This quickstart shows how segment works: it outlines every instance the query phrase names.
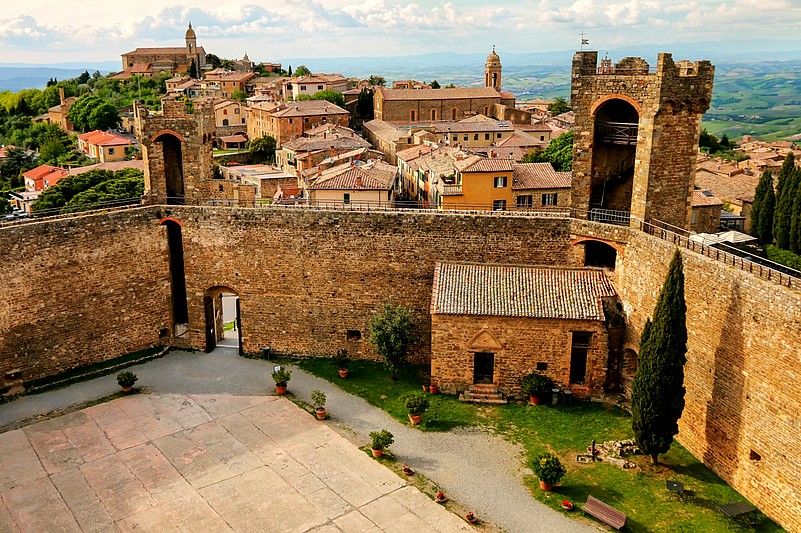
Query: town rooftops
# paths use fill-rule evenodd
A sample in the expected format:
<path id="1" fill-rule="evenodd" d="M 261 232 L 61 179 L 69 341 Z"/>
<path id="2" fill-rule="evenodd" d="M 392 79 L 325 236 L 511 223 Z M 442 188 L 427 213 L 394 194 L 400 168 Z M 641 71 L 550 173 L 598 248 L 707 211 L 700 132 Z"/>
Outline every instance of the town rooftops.
<path id="1" fill-rule="evenodd" d="M 337 166 L 322 172 L 310 185 L 308 189 L 317 190 L 390 190 L 394 184 L 397 167 L 377 160 L 372 160 L 365 163 L 356 162 Z"/>
<path id="2" fill-rule="evenodd" d="M 708 190 L 693 190 L 692 195 L 692 207 L 718 206 L 724 204 L 721 200 L 714 196 L 712 192 Z"/>
<path id="3" fill-rule="evenodd" d="M 384 100 L 440 100 L 466 98 L 489 98 L 500 99 L 501 95 L 492 87 L 465 88 L 416 89 L 390 89 L 382 87 L 378 89 Z"/>
<path id="4" fill-rule="evenodd" d="M 22 174 L 26 184 L 27 191 L 36 190 L 42 190 L 57 183 L 62 178 L 68 176 L 68 170 L 43 164 Z"/>
<path id="5" fill-rule="evenodd" d="M 564 188 L 569 189 L 571 185 L 572 176 L 571 172 L 557 172 L 550 163 L 545 162 L 543 163 L 515 163 L 513 166 L 513 189 L 557 189 Z"/>
<path id="6" fill-rule="evenodd" d="M 455 164 L 456 169 L 462 172 L 501 172 L 513 170 L 513 161 L 509 159 L 495 158 L 489 158 L 478 156 L 471 156 L 463 160 L 459 161 Z"/>
<path id="7" fill-rule="evenodd" d="M 348 111 L 341 108 L 330 102 L 323 100 L 303 100 L 299 101 L 278 104 L 271 113 L 272 116 L 284 118 L 308 116 L 335 115 L 339 115 L 348 114 Z"/>
<path id="8" fill-rule="evenodd" d="M 135 143 L 130 138 L 98 130 L 92 131 L 78 135 L 78 139 L 92 145 L 103 146 L 112 146 L 129 145 Z"/>
<path id="9" fill-rule="evenodd" d="M 616 292 L 611 283 L 601 269 L 574 269 L 511 265 L 450 262 L 437 262 L 435 266 L 430 310 L 432 314 L 447 314 L 585 320 L 604 320 L 602 298 L 615 296 Z"/>
<path id="10" fill-rule="evenodd" d="M 431 124 L 437 133 L 447 133 L 451 132 L 455 133 L 470 132 L 511 132 L 515 129 L 513 123 L 506 121 L 497 121 L 493 120 L 485 121 L 473 121 L 466 120 L 460 121 L 438 122 Z"/>
<path id="11" fill-rule="evenodd" d="M 186 55 L 187 51 L 185 46 L 178 47 L 155 47 L 153 48 L 139 47 L 132 51 L 122 54 L 126 56 L 133 55 L 166 55 L 170 54 L 181 55 Z M 205 54 L 203 47 L 198 47 L 197 50 L 198 54 Z"/>

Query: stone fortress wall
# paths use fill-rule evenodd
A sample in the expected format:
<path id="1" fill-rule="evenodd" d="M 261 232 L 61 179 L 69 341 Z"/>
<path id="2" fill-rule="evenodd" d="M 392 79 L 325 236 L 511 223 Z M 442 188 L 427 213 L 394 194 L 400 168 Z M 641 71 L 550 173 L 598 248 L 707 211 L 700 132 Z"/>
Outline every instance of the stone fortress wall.
<path id="1" fill-rule="evenodd" d="M 204 349 L 203 297 L 224 287 L 240 296 L 244 349 L 255 353 L 265 344 L 280 352 L 330 356 L 343 347 L 357 357 L 374 357 L 365 341 L 348 341 L 348 329 L 365 333 L 369 318 L 386 300 L 410 306 L 421 326 L 421 341 L 415 348 L 416 359 L 427 360 L 430 338 L 429 308 L 434 261 L 445 260 L 527 264 L 582 265 L 582 240 L 601 238 L 621 249 L 612 277 L 628 315 L 628 348 L 634 354 L 644 319 L 652 313 L 674 246 L 638 231 L 577 220 L 455 214 L 358 212 L 174 206 L 153 206 L 0 228 L 0 280 L 6 289 L 7 303 L 0 312 L 0 369 L 6 380 L 17 372 L 26 381 L 118 356 L 153 344 L 174 343 Z M 790 529 L 801 529 L 799 456 L 796 441 L 801 423 L 801 359 L 801 294 L 693 253 L 686 253 L 689 348 L 686 376 L 687 399 L 679 440 L 770 516 Z M 181 221 L 189 308 L 189 331 L 180 339 L 170 339 L 170 278 L 165 216 Z"/>

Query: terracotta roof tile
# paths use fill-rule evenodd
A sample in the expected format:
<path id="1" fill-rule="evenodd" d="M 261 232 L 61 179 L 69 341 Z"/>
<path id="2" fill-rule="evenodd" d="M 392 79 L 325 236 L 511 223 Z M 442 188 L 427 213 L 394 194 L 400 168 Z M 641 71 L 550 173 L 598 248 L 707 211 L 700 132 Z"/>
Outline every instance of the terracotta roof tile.
<path id="1" fill-rule="evenodd" d="M 366 163 L 358 164 L 347 164 L 334 167 L 326 171 L 308 187 L 313 190 L 390 190 L 394 183 L 398 167 L 375 160 Z"/>
<path id="2" fill-rule="evenodd" d="M 715 206 L 722 205 L 723 202 L 712 194 L 711 191 L 705 190 L 693 190 L 692 197 L 692 207 L 696 207 Z"/>
<path id="3" fill-rule="evenodd" d="M 570 172 L 556 172 L 550 163 L 515 163 L 513 174 L 513 189 L 547 189 L 570 188 L 572 176 Z"/>
<path id="4" fill-rule="evenodd" d="M 467 88 L 416 89 L 390 89 L 381 87 L 379 90 L 385 100 L 439 100 L 461 98 L 494 98 L 500 100 L 501 96 L 494 88 L 489 87 Z"/>
<path id="5" fill-rule="evenodd" d="M 602 270 L 594 269 L 567 269 L 509 265 L 438 262 L 435 267 L 431 307 L 431 314 L 447 314 L 591 320 L 604 320 L 602 298 L 616 295 L 615 289 Z"/>
<path id="6" fill-rule="evenodd" d="M 457 170 L 464 172 L 500 172 L 513 170 L 513 161 L 508 159 L 498 158 L 488 158 L 477 156 L 472 156 L 456 163 Z"/>

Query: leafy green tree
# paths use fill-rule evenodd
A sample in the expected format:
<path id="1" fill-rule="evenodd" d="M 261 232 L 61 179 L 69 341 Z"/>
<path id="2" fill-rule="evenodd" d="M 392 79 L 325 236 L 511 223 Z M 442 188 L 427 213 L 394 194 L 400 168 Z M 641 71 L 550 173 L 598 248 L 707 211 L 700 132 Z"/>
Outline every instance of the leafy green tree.
<path id="1" fill-rule="evenodd" d="M 392 380 L 397 380 L 397 371 L 406 364 L 409 346 L 416 340 L 416 330 L 410 310 L 404 306 L 385 303 L 380 312 L 373 316 L 369 323 L 369 342 L 373 345 L 376 352 L 383 359 Z"/>
<path id="2" fill-rule="evenodd" d="M 89 71 L 85 71 L 80 75 L 78 76 L 77 81 L 78 84 L 86 84 L 89 80 L 91 75 L 87 72 Z"/>
<path id="3" fill-rule="evenodd" d="M 130 199 L 140 197 L 143 193 L 144 184 L 142 171 L 135 169 L 125 169 L 115 172 L 106 170 L 96 169 L 84 173 L 63 178 L 54 186 L 44 190 L 32 205 L 33 211 L 58 210 L 65 212 L 77 210 L 75 208 L 104 201 Z"/>
<path id="4" fill-rule="evenodd" d="M 790 249 L 792 219 L 795 208 L 796 191 L 801 183 L 801 169 L 794 168 L 790 172 L 788 177 L 781 184 L 783 188 L 776 205 L 776 211 L 774 219 L 773 233 L 779 247 L 785 249 Z"/>
<path id="5" fill-rule="evenodd" d="M 386 79 L 382 76 L 375 75 L 371 75 L 368 80 L 371 86 L 380 86 L 382 87 L 386 85 Z"/>
<path id="6" fill-rule="evenodd" d="M 702 129 L 699 139 L 699 145 L 702 151 L 712 154 L 721 151 L 722 147 L 718 139 L 714 134 L 710 134 L 706 129 Z"/>
<path id="7" fill-rule="evenodd" d="M 431 83 L 431 88 L 434 89 L 440 89 L 441 86 L 437 80 L 433 80 Z"/>
<path id="8" fill-rule="evenodd" d="M 340 107 L 345 108 L 345 100 L 343 94 L 335 90 L 327 89 L 328 90 L 317 91 L 312 97 L 313 100 L 324 100 L 332 103 Z"/>
<path id="9" fill-rule="evenodd" d="M 525 163 L 548 162 L 553 166 L 556 171 L 570 171 L 572 167 L 573 151 L 573 132 L 571 131 L 563 134 L 552 140 L 544 151 L 527 154 L 521 161 Z"/>
<path id="10" fill-rule="evenodd" d="M 454 88 L 456 87 L 455 84 L 451 83 L 448 84 L 443 87 L 446 88 Z"/>
<path id="11" fill-rule="evenodd" d="M 198 79 L 198 71 L 196 63 L 194 57 L 191 61 L 188 71 L 189 76 L 194 79 Z"/>
<path id="12" fill-rule="evenodd" d="M 644 453 L 650 455 L 654 464 L 658 464 L 658 456 L 668 451 L 678 430 L 678 422 L 685 405 L 685 389 L 683 385 L 687 346 L 686 305 L 684 294 L 684 278 L 681 255 L 677 248 L 670 265 L 669 270 L 654 310 L 653 322 L 648 319 L 641 335 L 638 367 L 632 385 L 632 426 L 637 444 Z"/>
<path id="13" fill-rule="evenodd" d="M 20 174 L 35 167 L 33 157 L 27 153 L 24 149 L 17 147 L 6 150 L 6 156 L 0 166 L 0 176 L 5 180 L 9 180 L 18 179 Z"/>
<path id="14" fill-rule="evenodd" d="M 219 68 L 221 64 L 221 60 L 220 59 L 217 55 L 210 53 L 206 55 L 206 63 L 210 64 L 214 69 Z"/>
<path id="15" fill-rule="evenodd" d="M 231 97 L 235 100 L 242 102 L 246 101 L 247 97 L 247 93 L 241 90 L 234 90 L 231 95 Z"/>
<path id="16" fill-rule="evenodd" d="M 312 74 L 312 72 L 305 65 L 301 65 L 296 68 L 295 72 L 295 76 L 297 77 L 304 76 L 308 76 Z"/>
<path id="17" fill-rule="evenodd" d="M 751 219 L 749 233 L 758 239 L 759 244 L 764 245 L 773 243 L 773 235 L 772 230 L 775 206 L 775 197 L 773 187 L 773 177 L 770 170 L 765 170 L 762 175 L 756 189 L 754 200 L 751 211 Z"/>
<path id="18" fill-rule="evenodd" d="M 356 106 L 356 110 L 359 117 L 365 120 L 371 120 L 374 115 L 374 94 L 372 90 L 363 87 L 359 94 Z"/>
<path id="19" fill-rule="evenodd" d="M 116 201 L 130 200 L 140 198 L 144 193 L 144 182 L 142 172 L 138 171 L 140 176 L 128 177 L 121 177 L 116 176 L 110 180 L 104 181 L 86 190 L 76 194 L 66 203 L 62 212 L 66 212 L 78 210 L 82 208 L 94 206 L 101 203 L 107 205 Z"/>
<path id="20" fill-rule="evenodd" d="M 259 138 L 251 140 L 249 143 L 248 149 L 251 159 L 258 163 L 273 163 L 275 159 L 275 153 L 277 144 L 275 138 L 271 136 L 265 135 Z"/>
<path id="21" fill-rule="evenodd" d="M 558 115 L 567 112 L 571 110 L 571 108 L 568 104 L 564 98 L 559 97 L 554 100 L 554 102 L 547 107 L 548 111 L 554 115 Z"/>
<path id="22" fill-rule="evenodd" d="M 85 132 L 97 129 L 105 130 L 117 126 L 120 122 L 120 118 L 116 108 L 111 104 L 92 94 L 87 94 L 77 99 L 70 108 L 67 116 L 77 130 Z"/>

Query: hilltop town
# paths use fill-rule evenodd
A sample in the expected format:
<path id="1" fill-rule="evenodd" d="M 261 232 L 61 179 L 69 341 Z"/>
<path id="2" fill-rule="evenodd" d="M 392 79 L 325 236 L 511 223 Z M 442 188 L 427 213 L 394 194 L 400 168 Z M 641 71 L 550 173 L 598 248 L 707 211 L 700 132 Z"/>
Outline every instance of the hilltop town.
<path id="1" fill-rule="evenodd" d="M 123 529 L 223 523 L 236 530 L 297 525 L 297 531 L 430 529 L 471 532 L 479 508 L 489 530 L 534 531 L 540 518 L 558 530 L 590 530 L 599 522 L 614 528 L 726 530 L 732 524 L 768 531 L 801 528 L 797 455 L 801 323 L 801 149 L 793 142 L 710 136 L 701 126 L 715 87 L 715 66 L 705 59 L 613 57 L 582 49 L 572 56 L 570 99 L 521 101 L 504 87 L 503 52 L 492 47 L 475 70 L 475 86 L 442 86 L 435 80 L 391 80 L 312 72 L 306 66 L 223 59 L 207 51 L 190 23 L 181 46 L 136 49 L 122 54 L 120 72 L 52 82 L 44 91 L 1 95 L 3 139 L 15 141 L 0 148 L 0 184 L 8 201 L 0 227 L 0 275 L 9 303 L 0 313 L 0 390 L 15 413 L 15 398 L 133 366 L 154 381 L 135 396 L 85 393 L 92 408 L 27 427 L 34 415 L 0 426 L 0 436 L 31 469 L 14 468 L 0 487 L 0 501 L 23 501 L 16 491 L 41 494 L 40 477 L 65 496 L 29 506 L 11 505 L 0 523 L 45 528 L 53 514 L 85 531 L 99 524 Z M 468 436 L 457 427 L 506 435 L 526 452 L 526 472 L 484 472 L 480 459 L 445 476 L 427 436 L 442 431 L 461 444 Z M 681 407 L 673 420 L 658 419 L 666 448 L 631 438 L 645 370 L 675 354 L 677 374 L 649 376 L 648 390 L 675 385 L 653 409 Z M 367 459 L 339 430 L 377 458 L 394 442 L 391 432 L 364 431 L 365 420 L 386 419 L 392 430 L 416 445 L 396 443 L 397 460 Z M 539 506 L 521 520 L 493 484 L 499 479 Z M 326 391 L 334 413 L 359 395 L 371 404 L 326 420 Z M 276 395 L 249 388 L 257 372 L 274 378 Z M 653 354 L 658 339 L 678 339 L 685 332 L 679 352 Z M 187 366 L 146 374 L 155 356 Z M 399 482 L 376 465 L 387 465 L 416 485 Z M 318 430 L 303 408 L 334 429 Z M 295 386 L 298 407 L 280 397 Z M 356 472 L 343 472 L 336 457 L 345 457 Z M 171 380 L 188 388 L 177 393 L 163 385 Z M 181 485 L 178 504 L 164 496 Z M 106 461 L 115 463 L 107 480 L 102 473 Z"/>

